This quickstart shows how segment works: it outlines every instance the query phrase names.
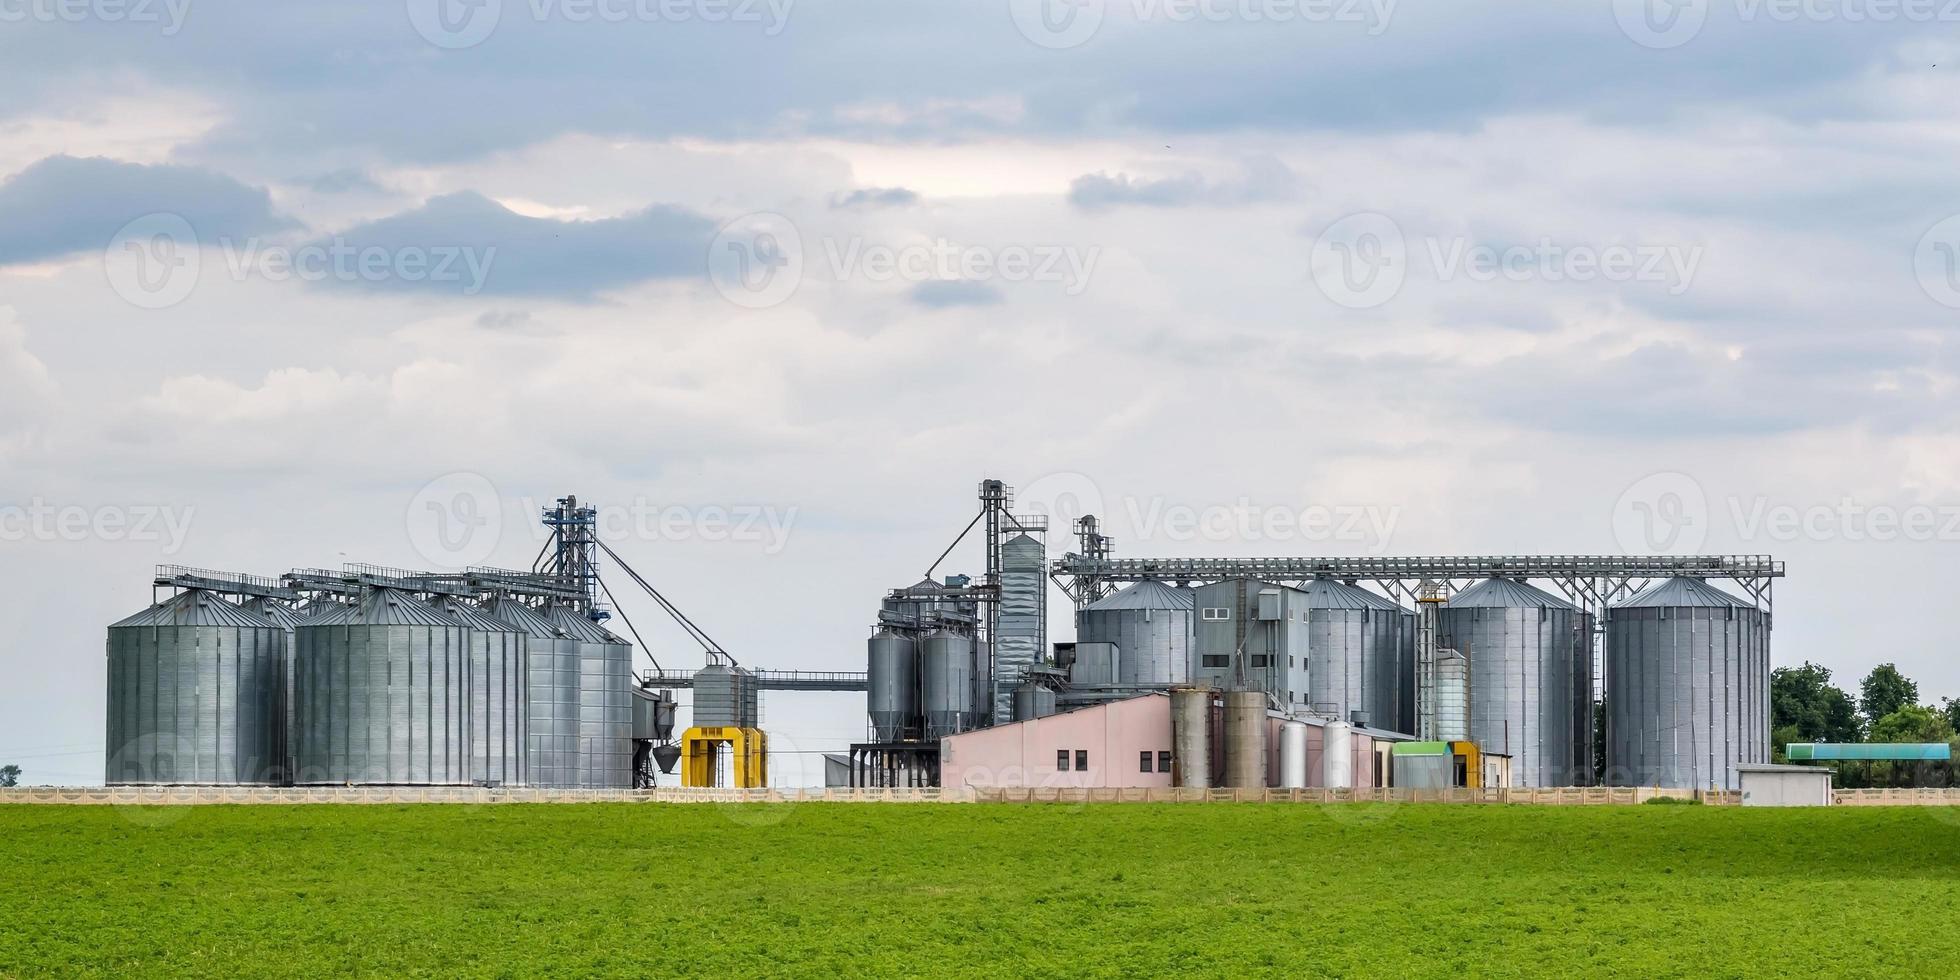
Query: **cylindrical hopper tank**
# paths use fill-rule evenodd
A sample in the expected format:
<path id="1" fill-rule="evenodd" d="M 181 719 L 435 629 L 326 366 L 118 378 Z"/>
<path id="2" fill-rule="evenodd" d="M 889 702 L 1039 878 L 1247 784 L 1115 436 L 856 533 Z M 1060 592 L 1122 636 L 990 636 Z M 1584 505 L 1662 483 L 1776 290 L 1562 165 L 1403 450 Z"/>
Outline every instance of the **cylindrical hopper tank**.
<path id="1" fill-rule="evenodd" d="M 1077 643 L 1112 643 L 1118 648 L 1114 683 L 1128 685 L 1170 685 L 1190 682 L 1190 658 L 1195 632 L 1195 592 L 1146 579 L 1084 607 L 1077 614 Z"/>
<path id="2" fill-rule="evenodd" d="M 528 699 L 528 637 L 521 629 L 489 616 L 470 603 L 451 598 L 433 603 L 440 610 L 466 627 L 468 648 L 467 675 L 469 694 L 466 719 L 469 736 L 468 768 L 470 780 L 505 785 L 529 784 L 528 759 L 529 708 Z"/>
<path id="3" fill-rule="evenodd" d="M 1268 755 L 1267 695 L 1262 691 L 1229 691 L 1224 695 L 1225 717 L 1225 786 L 1236 788 L 1263 788 L 1267 785 Z"/>
<path id="4" fill-rule="evenodd" d="M 276 783 L 283 769 L 280 733 L 287 632 L 278 624 L 203 590 L 189 590 L 109 626 L 107 641 L 106 783 L 113 785 L 243 785 Z"/>
<path id="5" fill-rule="evenodd" d="M 1013 709 L 1013 720 L 1018 722 L 1047 717 L 1056 713 L 1058 709 L 1057 696 L 1053 689 L 1033 682 L 1024 682 L 1014 690 Z"/>
<path id="6" fill-rule="evenodd" d="M 948 632 L 931 632 L 920 641 L 923 703 L 928 738 L 937 738 L 969 730 L 977 724 L 974 678 L 973 638 L 964 634 Z"/>
<path id="7" fill-rule="evenodd" d="M 867 703 L 875 740 L 879 742 L 895 742 L 905 738 L 918 736 L 923 727 L 923 716 L 920 705 L 919 655 L 916 642 L 910 637 L 888 630 L 880 630 L 869 639 L 867 645 L 868 686 Z"/>
<path id="8" fill-rule="evenodd" d="M 1607 774 L 1612 784 L 1737 789 L 1736 766 L 1769 762 L 1770 614 L 1698 579 L 1679 577 L 1660 583 L 1610 609 L 1606 628 Z"/>
<path id="9" fill-rule="evenodd" d="M 1470 741 L 1468 704 L 1469 690 L 1469 663 L 1459 651 L 1443 648 L 1438 653 L 1435 665 L 1436 738 L 1443 741 Z"/>
<path id="10" fill-rule="evenodd" d="M 1284 789 L 1305 788 L 1308 784 L 1308 738 L 1307 725 L 1298 721 L 1288 721 L 1282 725 L 1280 750 L 1281 785 Z"/>
<path id="11" fill-rule="evenodd" d="M 525 680 L 528 721 L 527 752 L 531 785 L 552 789 L 581 786 L 579 760 L 581 668 L 579 643 L 542 616 L 539 611 L 510 598 L 493 600 L 483 609 L 492 617 L 517 629 L 526 639 L 527 676 Z"/>
<path id="12" fill-rule="evenodd" d="M 1354 783 L 1352 729 L 1350 725 L 1344 722 L 1334 721 L 1323 727 L 1323 785 L 1329 788 L 1352 788 Z"/>
<path id="13" fill-rule="evenodd" d="M 1514 783 L 1527 787 L 1576 785 L 1582 777 L 1573 721 L 1580 674 L 1574 657 L 1579 614 L 1573 604 L 1524 582 L 1491 577 L 1456 594 L 1440 610 L 1444 645 L 1462 652 L 1469 662 L 1469 736 L 1483 751 L 1511 756 Z"/>
<path id="14" fill-rule="evenodd" d="M 295 783 L 305 784 L 455 785 L 469 783 L 468 684 L 467 629 L 455 620 L 405 592 L 376 587 L 339 613 L 306 620 L 296 630 L 294 741 Z"/>
<path id="15" fill-rule="evenodd" d="M 546 617 L 579 645 L 580 683 L 579 786 L 586 788 L 628 788 L 632 787 L 631 698 L 632 645 L 611 633 L 580 610 L 557 603 L 547 608 Z"/>
<path id="16" fill-rule="evenodd" d="M 1361 712 L 1370 726 L 1397 731 L 1406 730 L 1400 715 L 1402 689 L 1413 682 L 1405 673 L 1401 647 L 1405 610 L 1394 602 L 1354 585 L 1318 578 L 1302 585 L 1308 618 L 1307 662 L 1309 699 L 1316 709 L 1338 719 L 1350 719 L 1355 711 Z"/>
<path id="17" fill-rule="evenodd" d="M 1210 788 L 1212 784 L 1211 713 L 1213 694 L 1208 688 L 1176 688 L 1171 693 L 1173 753 L 1173 779 L 1176 786 L 1184 788 Z"/>

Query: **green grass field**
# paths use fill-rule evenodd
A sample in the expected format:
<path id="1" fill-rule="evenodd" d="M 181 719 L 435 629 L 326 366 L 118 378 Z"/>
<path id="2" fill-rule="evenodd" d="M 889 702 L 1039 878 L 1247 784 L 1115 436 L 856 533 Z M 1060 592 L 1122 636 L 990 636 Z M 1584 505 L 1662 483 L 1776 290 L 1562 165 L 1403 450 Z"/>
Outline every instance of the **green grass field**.
<path id="1" fill-rule="evenodd" d="M 1910 809 L 1758 810 L 1699 807 L 1172 805 L 1043 806 L 806 804 L 783 808 L 671 805 L 214 807 L 126 810 L 104 807 L 0 806 L 0 975 L 310 975 L 349 971 L 386 974 L 1024 975 L 1182 973 L 1404 976 L 1414 974 L 1955 975 L 1960 958 L 1960 812 Z"/>

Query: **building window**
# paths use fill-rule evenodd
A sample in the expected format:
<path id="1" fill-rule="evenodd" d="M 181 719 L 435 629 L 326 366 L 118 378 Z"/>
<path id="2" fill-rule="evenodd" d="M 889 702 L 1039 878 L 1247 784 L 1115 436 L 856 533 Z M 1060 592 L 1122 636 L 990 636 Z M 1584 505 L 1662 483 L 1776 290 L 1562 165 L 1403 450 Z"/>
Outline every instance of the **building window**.
<path id="1" fill-rule="evenodd" d="M 1224 668 L 1229 666 L 1229 657 L 1226 655 L 1204 655 L 1202 658 L 1202 666 L 1206 668 Z"/>
<path id="2" fill-rule="evenodd" d="M 1289 669 L 1297 666 L 1296 659 L 1293 655 L 1289 655 L 1288 660 Z"/>
<path id="3" fill-rule="evenodd" d="M 1058 771 L 1069 771 L 1069 752 L 1065 749 L 1059 749 L 1057 752 L 1057 767 Z"/>
<path id="4" fill-rule="evenodd" d="M 1148 750 L 1142 750 L 1139 757 L 1140 769 L 1140 773 L 1152 773 L 1152 752 Z"/>
<path id="5" fill-rule="evenodd" d="M 1172 769 L 1172 756 L 1171 752 L 1166 750 L 1158 753 L 1159 772 L 1166 773 L 1170 773 Z"/>
<path id="6" fill-rule="evenodd" d="M 1230 609 L 1226 607 L 1205 607 L 1202 612 L 1202 620 L 1207 621 L 1230 621 Z"/>
<path id="7" fill-rule="evenodd" d="M 1086 772 L 1088 768 L 1088 751 L 1079 749 L 1075 751 L 1075 767 L 1077 771 L 1082 771 Z"/>
<path id="8" fill-rule="evenodd" d="M 1252 655 L 1250 666 L 1254 668 L 1265 668 L 1268 664 L 1268 656 L 1264 655 Z"/>

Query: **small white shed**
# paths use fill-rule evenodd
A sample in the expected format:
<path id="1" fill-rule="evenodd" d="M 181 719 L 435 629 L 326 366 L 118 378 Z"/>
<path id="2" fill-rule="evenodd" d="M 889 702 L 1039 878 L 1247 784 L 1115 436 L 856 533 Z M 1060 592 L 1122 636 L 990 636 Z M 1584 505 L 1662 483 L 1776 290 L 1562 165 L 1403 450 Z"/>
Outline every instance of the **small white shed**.
<path id="1" fill-rule="evenodd" d="M 1834 770 L 1820 767 L 1764 764 L 1737 765 L 1743 806 L 1825 806 L 1831 803 Z"/>

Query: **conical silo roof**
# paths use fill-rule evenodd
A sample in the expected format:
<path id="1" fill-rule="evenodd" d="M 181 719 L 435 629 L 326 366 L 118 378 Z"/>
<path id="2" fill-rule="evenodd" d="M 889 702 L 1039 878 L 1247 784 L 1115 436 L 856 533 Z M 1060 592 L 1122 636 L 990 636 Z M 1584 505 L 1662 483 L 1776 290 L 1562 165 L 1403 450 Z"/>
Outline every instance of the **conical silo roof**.
<path id="1" fill-rule="evenodd" d="M 1500 608 L 1541 607 L 1576 609 L 1568 600 L 1518 580 L 1503 578 L 1488 578 L 1458 593 L 1444 604 L 1451 608 Z"/>
<path id="2" fill-rule="evenodd" d="M 181 593 L 112 624 L 109 628 L 172 626 L 203 626 L 259 628 L 278 628 L 278 624 L 249 610 L 240 607 L 209 591 L 198 589 L 187 589 Z"/>
<path id="3" fill-rule="evenodd" d="M 305 618 L 300 612 L 283 602 L 266 598 L 255 598 L 242 604 L 242 608 L 255 613 L 288 630 L 295 628 Z"/>
<path id="4" fill-rule="evenodd" d="M 433 604 L 436 609 L 465 626 L 483 632 L 507 632 L 518 633 L 525 632 L 522 628 L 493 617 L 466 601 L 451 596 L 436 600 Z"/>
<path id="5" fill-rule="evenodd" d="M 572 638 L 583 642 L 620 644 L 625 642 L 577 609 L 563 604 L 553 604 L 546 609 L 545 614 L 550 623 Z"/>
<path id="6" fill-rule="evenodd" d="M 1614 608 L 1688 607 L 1706 608 L 1752 607 L 1751 603 L 1742 600 L 1710 585 L 1701 579 L 1683 576 L 1671 578 L 1647 588 L 1620 603 L 1615 604 Z"/>
<path id="7" fill-rule="evenodd" d="M 536 610 L 514 599 L 500 598 L 488 603 L 484 610 L 492 617 L 502 621 L 535 638 L 554 639 L 564 637 L 565 633 L 553 624 Z"/>
<path id="8" fill-rule="evenodd" d="M 375 625 L 458 626 L 457 621 L 414 596 L 396 589 L 374 588 L 365 592 L 356 603 L 347 604 L 343 609 L 329 612 L 305 621 L 301 626 L 350 625 Z"/>
<path id="9" fill-rule="evenodd" d="M 1182 610 L 1189 611 L 1195 609 L 1195 593 L 1188 589 L 1181 589 L 1153 580 L 1145 580 L 1118 591 L 1084 607 L 1083 611 L 1095 611 L 1157 609 Z"/>
<path id="10" fill-rule="evenodd" d="M 1403 611 L 1403 607 L 1389 599 L 1354 585 L 1330 579 L 1313 579 L 1303 584 L 1296 590 L 1305 594 L 1308 609 L 1373 609 Z"/>

